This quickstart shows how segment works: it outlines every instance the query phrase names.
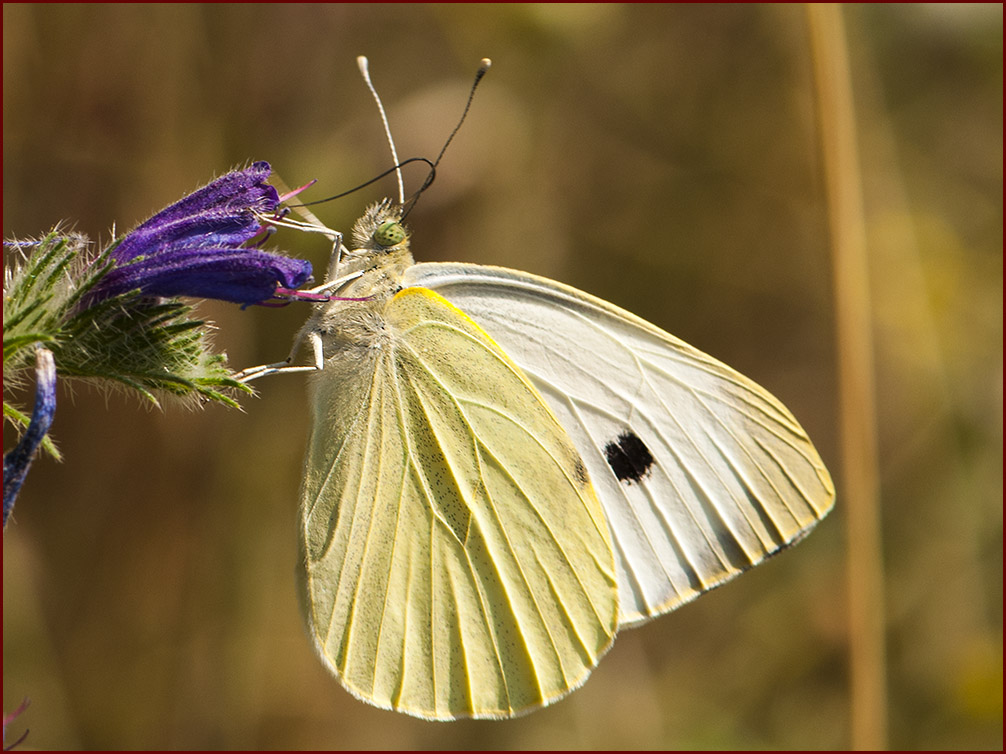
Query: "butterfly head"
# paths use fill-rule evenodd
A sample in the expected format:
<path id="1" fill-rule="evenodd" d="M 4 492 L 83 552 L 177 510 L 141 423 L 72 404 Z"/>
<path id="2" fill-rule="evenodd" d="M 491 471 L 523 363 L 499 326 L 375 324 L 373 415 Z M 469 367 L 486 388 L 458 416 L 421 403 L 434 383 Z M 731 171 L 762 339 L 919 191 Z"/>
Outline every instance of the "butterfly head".
<path id="1" fill-rule="evenodd" d="M 350 252 L 376 256 L 397 255 L 409 251 L 409 232 L 402 223 L 402 206 L 388 199 L 384 199 L 368 208 L 355 225 L 353 231 L 354 250 Z"/>
<path id="2" fill-rule="evenodd" d="M 399 287 L 399 282 L 406 269 L 414 263 L 409 247 L 410 234 L 402 222 L 402 206 L 388 199 L 369 206 L 353 228 L 351 249 L 342 248 L 330 263 L 326 281 L 335 281 L 343 278 L 351 282 L 348 287 L 341 286 L 337 288 L 339 297 L 351 297 L 358 295 L 374 296 L 380 289 L 392 293 Z"/>

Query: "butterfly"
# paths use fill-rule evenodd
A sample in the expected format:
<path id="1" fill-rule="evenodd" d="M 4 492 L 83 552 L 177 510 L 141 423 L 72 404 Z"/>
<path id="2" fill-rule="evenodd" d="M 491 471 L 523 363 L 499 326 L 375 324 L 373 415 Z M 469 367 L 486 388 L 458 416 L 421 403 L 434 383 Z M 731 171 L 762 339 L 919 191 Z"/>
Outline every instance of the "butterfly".
<path id="1" fill-rule="evenodd" d="M 512 717 L 550 704 L 583 684 L 620 631 L 672 610 L 800 540 L 834 505 L 834 484 L 813 445 L 793 415 L 767 391 L 715 359 L 621 308 L 552 280 L 498 266 L 414 262 L 402 204 L 387 199 L 369 207 L 353 228 L 351 250 L 333 230 L 333 254 L 319 302 L 294 344 L 309 344 L 314 364 L 290 367 L 291 360 L 244 371 L 244 380 L 282 371 L 310 371 L 311 424 L 300 496 L 299 592 L 311 638 L 322 661 L 355 697 L 377 706 L 432 720 Z"/>
<path id="2" fill-rule="evenodd" d="M 315 364 L 310 386 L 311 422 L 300 500 L 300 598 L 319 657 L 353 695 L 371 704 L 428 719 L 509 718 L 551 703 L 582 684 L 621 630 L 677 608 L 801 539 L 833 506 L 834 489 L 828 472 L 804 430 L 778 399 L 736 371 L 627 311 L 559 282 L 500 267 L 451 263 L 414 263 L 400 204 L 386 200 L 371 206 L 353 228 L 354 247 L 334 255 L 325 288 L 334 298 L 319 304 L 298 337 L 312 346 Z"/>

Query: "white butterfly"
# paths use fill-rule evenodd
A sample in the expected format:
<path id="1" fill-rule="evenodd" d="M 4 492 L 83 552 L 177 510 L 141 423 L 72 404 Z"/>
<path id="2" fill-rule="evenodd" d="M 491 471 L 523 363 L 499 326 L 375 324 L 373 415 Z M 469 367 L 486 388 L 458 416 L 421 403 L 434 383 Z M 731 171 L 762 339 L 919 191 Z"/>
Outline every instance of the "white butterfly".
<path id="1" fill-rule="evenodd" d="M 320 304 L 299 335 L 315 350 L 312 371 L 312 423 L 301 495 L 302 603 L 319 656 L 352 694 L 372 704 L 430 719 L 511 717 L 550 703 L 582 684 L 620 629 L 668 612 L 802 538 L 832 508 L 834 492 L 830 477 L 808 437 L 787 409 L 764 390 L 727 366 L 622 309 L 557 282 L 504 268 L 459 264 L 414 264 L 399 205 L 386 200 L 369 208 L 354 229 L 355 250 L 338 246 L 324 289 L 340 298 Z M 292 368 L 275 365 L 246 371 L 246 379 Z"/>
<path id="2" fill-rule="evenodd" d="M 244 371 L 243 380 L 283 371 L 313 371 L 311 401 L 313 414 L 301 495 L 301 597 L 314 644 L 323 661 L 351 693 L 372 704 L 430 719 L 511 717 L 551 703 L 582 684 L 621 629 L 674 609 L 802 538 L 832 507 L 835 489 L 807 434 L 783 405 L 749 379 L 636 316 L 568 286 L 522 272 L 474 264 L 414 264 L 399 204 L 386 200 L 370 207 L 353 229 L 354 250 L 343 248 L 341 235 L 314 221 L 304 228 L 332 236 L 335 251 L 323 286 L 315 291 L 335 297 L 318 304 L 294 344 L 310 343 L 313 366 L 290 366 L 293 359 Z M 380 106 L 361 57 L 360 68 Z M 484 59 L 476 83 L 490 66 Z"/>

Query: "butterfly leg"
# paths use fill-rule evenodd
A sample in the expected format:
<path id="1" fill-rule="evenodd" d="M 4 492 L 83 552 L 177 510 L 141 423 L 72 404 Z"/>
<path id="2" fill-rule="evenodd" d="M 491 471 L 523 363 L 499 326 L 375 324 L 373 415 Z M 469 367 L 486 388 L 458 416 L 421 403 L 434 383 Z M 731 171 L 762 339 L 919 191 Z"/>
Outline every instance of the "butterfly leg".
<path id="1" fill-rule="evenodd" d="M 365 272 L 361 270 L 357 272 L 349 274 L 341 278 L 329 281 L 306 292 L 316 294 L 331 294 L 338 290 L 350 282 L 362 276 Z"/>
<path id="2" fill-rule="evenodd" d="M 313 288 L 300 291 L 312 295 L 331 295 L 352 281 L 363 275 L 363 270 L 338 277 L 338 269 L 346 249 L 342 244 L 342 234 L 334 233 L 332 250 L 325 282 Z"/>
<path id="3" fill-rule="evenodd" d="M 298 335 L 288 357 L 283 361 L 247 368 L 236 374 L 235 378 L 238 382 L 245 383 L 264 377 L 282 373 L 308 372 L 321 371 L 324 365 L 324 356 L 321 335 L 314 330 Z M 314 365 L 292 365 L 293 360 L 296 356 L 302 342 L 305 337 L 311 345 L 314 358 Z"/>
<path id="4" fill-rule="evenodd" d="M 247 383 L 256 379 L 281 373 L 295 373 L 322 371 L 324 364 L 324 355 L 321 337 L 317 331 L 309 329 L 302 329 L 295 339 L 289 355 L 283 361 L 246 368 L 234 376 L 240 383 Z M 326 282 L 314 288 L 295 292 L 317 297 L 324 296 L 335 298 L 333 294 L 349 283 L 361 276 L 364 271 L 359 271 L 337 278 L 338 268 L 344 249 L 342 245 L 342 234 L 330 230 L 333 246 Z M 314 365 L 292 365 L 305 337 L 311 345 L 314 358 Z"/>

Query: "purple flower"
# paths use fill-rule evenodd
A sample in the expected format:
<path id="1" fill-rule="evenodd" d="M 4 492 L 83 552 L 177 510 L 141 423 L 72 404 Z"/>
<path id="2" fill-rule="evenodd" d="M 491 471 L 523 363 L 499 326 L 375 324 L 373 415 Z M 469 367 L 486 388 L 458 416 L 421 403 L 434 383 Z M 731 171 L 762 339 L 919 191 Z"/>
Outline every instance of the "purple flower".
<path id="1" fill-rule="evenodd" d="M 265 183 L 272 169 L 267 162 L 256 162 L 246 169 L 228 173 L 158 213 L 127 234 L 110 254 L 116 264 L 94 288 L 92 300 L 108 298 L 137 288 L 150 295 L 169 297 L 184 296 L 210 298 L 244 304 L 259 303 L 273 296 L 279 286 L 286 289 L 298 288 L 310 278 L 311 266 L 309 262 L 243 245 L 264 231 L 258 215 L 273 213 L 280 202 L 276 189 Z"/>
<path id="2" fill-rule="evenodd" d="M 19 442 L 3 459 L 3 526 L 5 527 L 17 495 L 27 474 L 35 452 L 50 428 L 53 420 L 56 404 L 56 371 L 52 352 L 42 346 L 36 346 L 36 399 L 30 422 Z"/>

